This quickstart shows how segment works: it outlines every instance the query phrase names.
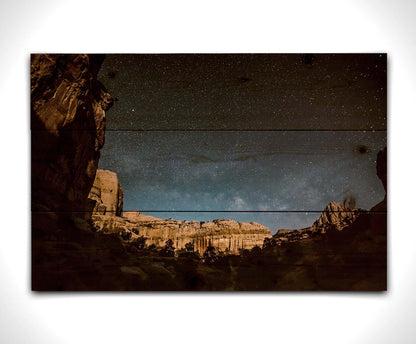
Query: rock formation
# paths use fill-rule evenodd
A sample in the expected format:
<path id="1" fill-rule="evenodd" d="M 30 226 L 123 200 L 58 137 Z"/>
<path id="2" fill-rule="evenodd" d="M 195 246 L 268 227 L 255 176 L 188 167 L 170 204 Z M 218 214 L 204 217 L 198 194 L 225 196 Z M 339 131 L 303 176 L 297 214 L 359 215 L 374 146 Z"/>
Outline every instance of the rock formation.
<path id="1" fill-rule="evenodd" d="M 274 257 L 278 254 L 279 273 L 274 277 L 278 284 L 272 288 L 283 290 L 369 290 L 376 291 L 387 290 L 387 225 L 386 197 L 369 211 L 357 210 L 352 210 L 353 218 L 347 218 L 348 225 L 344 226 L 342 218 L 337 216 L 332 217 L 325 214 L 309 228 L 295 231 L 279 231 L 270 241 L 268 247 L 264 253 Z M 377 174 L 386 189 L 387 186 L 387 150 L 383 149 L 377 156 Z M 319 224 L 327 228 L 325 232 L 314 226 Z"/>
<path id="2" fill-rule="evenodd" d="M 75 211 L 80 212 L 92 210 L 87 197 L 95 177 L 99 156 L 99 152 L 104 143 L 105 119 L 105 111 L 111 107 L 113 101 L 110 95 L 97 79 L 97 74 L 104 57 L 102 55 L 32 54 L 31 59 L 31 113 L 32 149 L 31 158 L 32 162 L 32 211 Z"/>
<path id="3" fill-rule="evenodd" d="M 384 148 L 384 149 L 378 152 L 377 157 L 377 163 L 376 167 L 377 171 L 377 175 L 380 179 L 387 194 L 387 147 Z"/>
<path id="4" fill-rule="evenodd" d="M 250 249 L 257 245 L 261 247 L 265 238 L 272 236 L 267 227 L 254 222 L 248 223 L 240 223 L 236 221 L 224 219 L 218 219 L 211 222 L 183 221 L 179 221 L 170 219 L 166 220 L 159 219 L 153 220 L 129 219 L 125 217 L 118 217 L 110 215 L 102 215 L 94 214 L 93 220 L 97 230 L 106 233 L 114 233 L 129 232 L 133 234 L 129 237 L 131 242 L 140 236 L 146 237 L 149 245 L 154 244 L 159 247 L 163 247 L 168 239 L 172 239 L 176 249 L 184 248 L 186 243 L 193 242 L 196 251 L 203 253 L 208 246 L 212 246 L 222 251 L 226 251 L 230 253 L 238 254 L 239 249 Z"/>
<path id="5" fill-rule="evenodd" d="M 123 190 L 120 186 L 118 178 L 116 173 L 106 170 L 102 170 L 98 169 L 96 175 L 94 182 L 88 197 L 91 200 L 95 203 L 93 210 L 93 214 L 99 214 L 103 215 L 108 214 L 117 216 L 121 216 L 123 211 Z"/>
<path id="6" fill-rule="evenodd" d="M 377 158 L 377 175 L 380 179 L 382 183 L 385 190 L 385 196 L 383 200 L 371 209 L 371 211 L 380 212 L 387 212 L 387 147 L 386 147 L 378 153 Z"/>
<path id="7" fill-rule="evenodd" d="M 274 237 L 274 239 L 278 245 L 280 245 L 285 242 L 292 242 L 311 237 L 320 234 L 324 234 L 332 230 L 341 231 L 353 222 L 363 210 L 346 208 L 342 205 L 336 202 L 332 201 L 325 208 L 318 220 L 316 220 L 312 226 L 303 229 L 291 230 L 284 229 L 278 230 Z"/>
<path id="8" fill-rule="evenodd" d="M 313 224 L 312 228 L 321 229 L 324 233 L 328 228 L 332 228 L 340 231 L 354 221 L 358 214 L 359 210 L 346 208 L 340 204 L 336 202 L 332 201 L 326 207 L 317 221 Z"/>
<path id="9" fill-rule="evenodd" d="M 143 214 L 138 211 L 128 211 L 123 213 L 123 217 L 124 217 L 131 222 L 151 221 L 159 220 L 161 220 L 161 219 L 151 216 Z"/>
<path id="10" fill-rule="evenodd" d="M 363 226 L 362 234 L 373 237 L 377 236 L 382 238 L 379 240 L 385 240 L 387 232 L 387 146 L 377 153 L 376 172 L 382 183 L 385 190 L 385 195 L 383 200 L 368 211 L 357 209 L 346 208 L 342 205 L 333 201 L 328 204 L 317 221 L 310 227 L 302 229 L 292 230 L 283 229 L 278 231 L 273 237 L 275 243 L 279 246 L 283 243 L 294 242 L 312 237 L 318 234 L 324 234 L 330 231 L 341 231 L 345 229 L 357 228 Z M 359 225 L 367 220 L 367 224 Z"/>
<path id="11" fill-rule="evenodd" d="M 92 188 L 89 197 L 95 204 L 92 218 L 95 230 L 106 234 L 119 233 L 131 241 L 140 236 L 146 237 L 148 245 L 154 244 L 159 247 L 163 247 L 168 239 L 172 240 L 176 249 L 184 248 L 186 243 L 193 242 L 196 251 L 203 253 L 208 246 L 212 246 L 218 249 L 232 253 L 238 253 L 240 249 L 250 249 L 256 245 L 262 246 L 265 237 L 271 237 L 271 233 L 265 226 L 253 222 L 249 223 L 241 223 L 231 220 L 219 219 L 212 222 L 180 221 L 170 219 L 164 220 L 132 211 L 122 214 L 122 191 L 116 173 L 104 170 L 97 170 L 96 177 Z"/>

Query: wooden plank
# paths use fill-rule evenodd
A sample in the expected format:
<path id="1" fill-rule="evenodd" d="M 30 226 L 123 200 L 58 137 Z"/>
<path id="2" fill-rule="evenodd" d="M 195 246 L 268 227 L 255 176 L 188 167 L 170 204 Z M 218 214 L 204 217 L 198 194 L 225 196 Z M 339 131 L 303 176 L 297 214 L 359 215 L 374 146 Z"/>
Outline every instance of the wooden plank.
<path id="1" fill-rule="evenodd" d="M 40 290 L 387 290 L 387 207 L 386 192 L 387 154 L 377 154 L 387 143 L 387 56 L 383 54 L 302 54 L 108 55 L 98 76 L 112 95 L 115 105 L 108 111 L 111 97 L 96 79 L 102 56 L 33 54 L 32 63 L 32 289 Z M 101 171 L 95 175 L 97 164 Z"/>
<path id="2" fill-rule="evenodd" d="M 355 130 L 369 129 L 383 130 L 387 128 L 387 54 L 214 54 L 116 55 L 111 54 L 106 57 L 98 77 L 117 101 L 108 112 L 107 130 L 184 130 L 268 130 L 272 129 L 307 130 Z"/>
<path id="3" fill-rule="evenodd" d="M 357 206 L 369 209 L 384 198 L 383 186 L 376 174 L 377 152 L 386 145 L 386 132 L 281 132 L 144 132 L 118 131 L 106 133 L 106 143 L 101 153 L 99 168 L 111 170 L 117 173 L 124 192 L 124 210 L 178 210 L 185 211 L 189 210 L 298 211 L 322 211 L 330 201 L 344 202 L 354 199 Z"/>

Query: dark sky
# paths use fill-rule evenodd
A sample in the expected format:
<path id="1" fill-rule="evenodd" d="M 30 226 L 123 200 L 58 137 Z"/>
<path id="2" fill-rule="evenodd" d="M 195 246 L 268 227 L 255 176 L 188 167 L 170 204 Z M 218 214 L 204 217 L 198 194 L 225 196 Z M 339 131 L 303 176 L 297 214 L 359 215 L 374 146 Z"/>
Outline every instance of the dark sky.
<path id="1" fill-rule="evenodd" d="M 118 100 L 108 112 L 106 140 L 98 167 L 115 171 L 124 190 L 124 210 L 287 211 L 305 211 L 305 213 L 252 213 L 248 212 L 216 213 L 150 213 L 156 217 L 206 221 L 216 218 L 230 218 L 240 221 L 257 221 L 267 226 L 274 232 L 280 228 L 301 228 L 310 225 L 320 215 L 310 211 L 321 211 L 331 199 L 342 203 L 344 199 L 354 199 L 357 207 L 370 208 L 384 197 L 383 188 L 375 173 L 375 162 L 377 151 L 386 145 L 386 54 L 348 55 L 303 55 L 299 54 L 283 55 L 211 55 L 108 55 L 98 77 Z"/>

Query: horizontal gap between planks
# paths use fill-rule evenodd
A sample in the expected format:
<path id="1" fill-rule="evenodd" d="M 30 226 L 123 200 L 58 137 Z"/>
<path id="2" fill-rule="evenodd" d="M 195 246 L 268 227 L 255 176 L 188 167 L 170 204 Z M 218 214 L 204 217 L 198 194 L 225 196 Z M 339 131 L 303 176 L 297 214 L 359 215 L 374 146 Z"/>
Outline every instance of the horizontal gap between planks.
<path id="1" fill-rule="evenodd" d="M 125 132 L 387 132 L 387 129 L 125 129 L 121 128 L 119 129 L 101 129 L 107 132 L 118 132 L 116 131 Z M 100 131 L 100 129 L 83 129 L 79 128 L 65 129 L 57 129 L 53 130 L 41 129 L 37 129 L 31 128 L 32 131 L 40 132 L 45 131 Z"/>
<path id="2" fill-rule="evenodd" d="M 387 213 L 387 211 L 381 211 L 359 210 L 327 211 L 321 210 L 265 210 L 123 210 L 123 212 L 157 213 L 320 213 L 324 212 L 331 213 L 348 213 L 352 212 L 361 213 Z M 36 211 L 32 210 L 33 213 L 89 213 L 89 211 L 72 211 L 68 210 L 48 211 Z M 116 211 L 106 211 L 106 213 L 116 213 Z"/>

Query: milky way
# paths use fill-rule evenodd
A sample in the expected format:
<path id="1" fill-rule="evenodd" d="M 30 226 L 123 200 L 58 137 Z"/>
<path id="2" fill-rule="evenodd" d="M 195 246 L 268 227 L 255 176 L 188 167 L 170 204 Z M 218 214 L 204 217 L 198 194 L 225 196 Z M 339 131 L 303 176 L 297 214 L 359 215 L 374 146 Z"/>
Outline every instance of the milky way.
<path id="1" fill-rule="evenodd" d="M 207 211 L 214 212 L 151 213 L 159 217 L 205 221 L 225 217 L 241 221 L 256 221 L 268 226 L 273 232 L 280 228 L 301 228 L 310 225 L 329 201 L 353 199 L 357 207 L 370 208 L 384 197 L 384 190 L 375 173 L 375 161 L 378 150 L 386 146 L 386 56 L 377 54 L 357 55 L 108 55 L 98 77 L 117 100 L 107 115 L 106 143 L 102 151 L 99 167 L 116 171 L 124 191 L 124 210 Z M 230 213 L 222 213 L 217 211 L 239 211 Z"/>

